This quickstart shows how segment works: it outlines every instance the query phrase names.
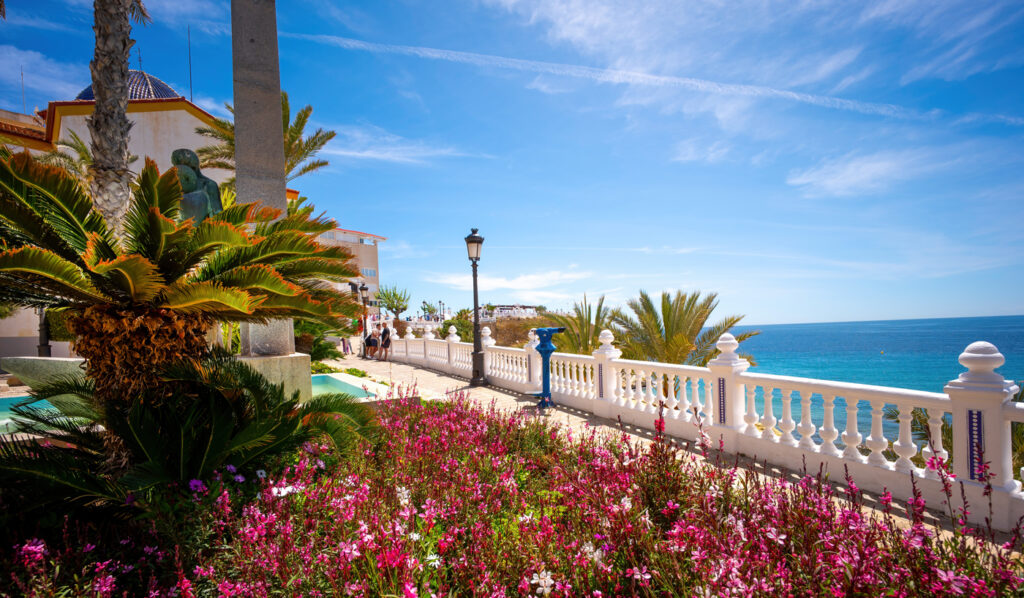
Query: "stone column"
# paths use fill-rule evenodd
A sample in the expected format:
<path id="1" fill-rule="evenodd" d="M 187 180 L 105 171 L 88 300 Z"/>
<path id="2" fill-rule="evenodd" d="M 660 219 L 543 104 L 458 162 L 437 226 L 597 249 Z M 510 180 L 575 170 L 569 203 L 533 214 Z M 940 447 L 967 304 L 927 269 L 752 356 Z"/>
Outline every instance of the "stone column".
<path id="1" fill-rule="evenodd" d="M 598 399 L 594 404 L 594 414 L 602 417 L 611 417 L 614 398 L 615 385 L 616 381 L 612 371 L 612 361 L 621 357 L 621 351 L 613 346 L 614 337 L 611 331 L 606 329 L 601 332 L 598 339 L 602 345 L 592 353 L 595 360 L 596 368 L 597 384 L 596 384 Z"/>
<path id="2" fill-rule="evenodd" d="M 527 351 L 528 363 L 528 379 L 526 392 L 537 392 L 541 391 L 542 381 L 542 359 L 537 349 L 539 342 L 535 329 L 531 329 L 528 336 L 529 340 L 523 347 Z"/>
<path id="3" fill-rule="evenodd" d="M 967 483 L 979 481 L 977 467 L 983 461 L 989 461 L 992 486 L 1011 490 L 1014 486 L 1011 449 L 1011 422 L 1004 416 L 1003 407 L 1018 392 L 1018 387 L 993 370 L 1005 364 L 1005 359 L 995 346 L 987 342 L 979 341 L 969 345 L 959 357 L 958 362 L 968 370 L 944 387 L 952 404 L 953 446 L 954 451 L 953 468 L 957 479 Z"/>
<path id="4" fill-rule="evenodd" d="M 491 328 L 484 326 L 481 331 L 481 344 L 484 356 L 483 367 L 483 374 L 489 383 L 490 363 L 491 356 L 490 353 L 490 348 L 496 344 L 496 340 L 491 337 Z"/>
<path id="5" fill-rule="evenodd" d="M 716 441 L 720 436 L 726 444 L 726 450 L 736 451 L 735 438 L 743 433 L 746 426 L 744 419 L 746 408 L 746 395 L 744 385 L 737 379 L 737 375 L 747 370 L 750 366 L 749 362 L 736 354 L 739 344 L 731 333 L 724 333 L 717 342 L 715 347 L 721 352 L 717 357 L 709 362 L 708 366 L 714 379 L 715 396 L 706 397 L 706 400 L 715 401 L 714 411 L 715 419 L 711 424 L 712 428 L 711 434 Z"/>
<path id="6" fill-rule="evenodd" d="M 235 115 L 235 142 L 236 188 L 240 203 L 258 202 L 281 211 L 283 215 L 287 208 L 277 31 L 276 22 L 276 2 L 272 0 L 231 0 L 233 89 Z M 241 347 L 243 355 L 288 355 L 294 352 L 294 336 L 291 320 L 273 320 L 267 325 L 241 325 Z"/>
<path id="7" fill-rule="evenodd" d="M 233 82 L 233 94 L 235 113 L 235 147 L 236 185 L 239 201 L 243 203 L 259 202 L 268 207 L 280 210 L 282 217 L 287 209 L 281 97 L 276 18 L 276 2 L 272 0 L 231 0 Z M 265 325 L 243 324 L 240 331 L 242 359 L 273 382 L 283 384 L 287 393 L 299 391 L 302 400 L 310 399 L 312 392 L 308 355 L 295 353 L 293 327 L 290 319 L 278 319 Z"/>

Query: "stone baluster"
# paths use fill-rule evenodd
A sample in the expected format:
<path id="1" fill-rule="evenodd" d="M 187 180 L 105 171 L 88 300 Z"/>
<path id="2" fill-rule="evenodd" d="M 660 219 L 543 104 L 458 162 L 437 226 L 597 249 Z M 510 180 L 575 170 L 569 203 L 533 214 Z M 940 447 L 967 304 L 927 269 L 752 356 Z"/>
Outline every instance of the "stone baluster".
<path id="1" fill-rule="evenodd" d="M 953 425 L 953 448 L 957 456 L 953 462 L 954 472 L 959 480 L 981 481 L 977 470 L 982 462 L 989 462 L 990 482 L 994 488 L 1015 489 L 1012 466 L 1011 425 L 1004 417 L 1003 408 L 1019 390 L 1015 384 L 994 371 L 1005 363 L 1005 358 L 992 343 L 980 341 L 969 345 L 959 357 L 959 363 L 968 370 L 944 387 L 950 399 Z"/>
<path id="2" fill-rule="evenodd" d="M 773 399 L 774 395 L 774 389 L 767 385 L 763 385 L 764 407 L 764 414 L 760 421 L 762 427 L 761 436 L 764 439 L 775 442 L 776 438 L 774 431 L 774 427 L 777 421 L 774 415 Z"/>
<path id="3" fill-rule="evenodd" d="M 932 408 L 927 409 L 928 417 L 928 425 L 930 440 L 922 449 L 922 455 L 926 461 L 935 455 L 943 460 L 948 460 L 948 453 L 943 444 L 942 432 L 944 411 L 940 409 Z"/>
<path id="4" fill-rule="evenodd" d="M 871 434 L 867 440 L 866 445 L 871 451 L 868 457 L 868 463 L 873 465 L 886 467 L 889 464 L 883 453 L 888 446 L 888 442 L 883 433 L 883 427 L 884 403 L 880 400 L 871 400 L 870 402 L 872 409 L 871 413 L 872 417 Z"/>
<path id="5" fill-rule="evenodd" d="M 756 386 L 753 384 L 747 384 L 745 388 L 747 399 L 747 407 L 742 419 L 746 425 L 743 431 L 745 435 L 754 436 L 758 435 L 757 427 L 758 419 L 758 415 L 756 411 Z"/>
<path id="6" fill-rule="evenodd" d="M 801 420 L 797 430 L 801 436 L 799 446 L 806 450 L 814 450 L 815 444 L 813 438 L 816 428 L 813 422 L 811 414 L 811 404 L 813 393 L 809 392 L 800 392 L 801 410 Z"/>
<path id="7" fill-rule="evenodd" d="M 846 429 L 842 436 L 842 440 L 846 446 L 843 452 L 843 458 L 858 461 L 864 461 L 864 457 L 861 454 L 858 448 L 863 438 L 858 429 L 858 402 L 856 398 L 848 396 L 845 399 L 847 416 L 846 423 Z"/>
<path id="8" fill-rule="evenodd" d="M 797 446 L 797 441 L 792 433 L 795 428 L 795 422 L 792 418 L 792 396 L 794 391 L 788 391 L 785 389 L 781 389 L 781 397 L 783 409 L 783 417 L 779 424 L 779 428 L 782 433 L 780 439 L 780 443 L 790 446 Z"/>
<path id="9" fill-rule="evenodd" d="M 822 439 L 821 451 L 827 455 L 839 457 L 841 452 L 834 442 L 838 437 L 838 431 L 835 427 L 834 416 L 834 403 L 835 395 L 831 394 L 823 394 L 824 412 L 823 428 L 818 432 Z"/>
<path id="10" fill-rule="evenodd" d="M 668 396 L 666 402 L 666 408 L 664 413 L 665 419 L 677 419 L 679 414 L 680 394 L 685 392 L 684 387 L 686 378 L 681 375 L 676 376 L 670 376 L 667 384 Z"/>
<path id="11" fill-rule="evenodd" d="M 899 457 L 895 463 L 895 469 L 900 472 L 905 473 L 912 471 L 914 469 L 914 465 L 910 459 L 917 454 L 917 448 L 912 438 L 911 424 L 912 420 L 912 406 L 906 403 L 898 405 L 899 413 L 898 419 L 899 425 L 898 441 L 894 443 L 893 448 L 896 453 Z"/>

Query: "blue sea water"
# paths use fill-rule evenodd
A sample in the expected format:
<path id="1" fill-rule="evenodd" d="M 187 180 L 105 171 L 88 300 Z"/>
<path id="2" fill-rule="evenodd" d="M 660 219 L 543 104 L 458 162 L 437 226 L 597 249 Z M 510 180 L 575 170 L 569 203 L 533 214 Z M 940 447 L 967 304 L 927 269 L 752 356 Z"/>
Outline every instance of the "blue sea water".
<path id="1" fill-rule="evenodd" d="M 1024 316 L 984 317 L 798 324 L 735 327 L 734 334 L 759 329 L 760 334 L 742 343 L 739 352 L 752 356 L 757 365 L 749 370 L 755 372 L 896 387 L 942 393 L 944 385 L 965 370 L 957 361 L 958 356 L 970 343 L 981 340 L 994 344 L 1006 358 L 1005 365 L 998 370 L 1005 378 L 1017 381 L 1024 380 Z M 865 438 L 870 431 L 871 417 L 868 402 L 860 401 L 858 413 L 858 429 Z M 811 398 L 811 414 L 816 426 L 821 428 L 824 413 L 822 397 L 815 395 Z M 835 401 L 835 425 L 840 431 L 846 426 L 845 399 Z M 773 402 L 774 417 L 781 420 L 782 406 L 780 393 L 776 391 Z M 897 432 L 896 423 L 883 421 L 886 438 L 895 439 Z M 793 420 L 800 421 L 800 399 L 792 401 Z M 758 413 L 763 413 L 763 398 L 758 390 L 756 402 Z"/>
<path id="2" fill-rule="evenodd" d="M 751 371 L 940 392 L 945 384 L 965 370 L 956 359 L 970 343 L 981 340 L 993 343 L 1007 359 L 1005 365 L 998 370 L 1006 379 L 1024 380 L 1024 316 L 982 317 L 746 326 L 735 327 L 734 334 L 750 330 L 759 330 L 760 334 L 742 343 L 739 352 L 752 355 L 757 364 Z"/>

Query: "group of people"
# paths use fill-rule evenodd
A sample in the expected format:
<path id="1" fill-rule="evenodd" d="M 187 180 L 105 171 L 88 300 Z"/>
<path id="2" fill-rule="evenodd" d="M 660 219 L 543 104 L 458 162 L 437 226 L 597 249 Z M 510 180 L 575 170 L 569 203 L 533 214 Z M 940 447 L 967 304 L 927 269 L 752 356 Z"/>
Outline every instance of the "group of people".
<path id="1" fill-rule="evenodd" d="M 365 336 L 363 340 L 366 348 L 365 357 L 371 359 L 388 360 L 390 354 L 391 338 L 391 330 L 386 322 L 373 324 L 372 328 Z"/>

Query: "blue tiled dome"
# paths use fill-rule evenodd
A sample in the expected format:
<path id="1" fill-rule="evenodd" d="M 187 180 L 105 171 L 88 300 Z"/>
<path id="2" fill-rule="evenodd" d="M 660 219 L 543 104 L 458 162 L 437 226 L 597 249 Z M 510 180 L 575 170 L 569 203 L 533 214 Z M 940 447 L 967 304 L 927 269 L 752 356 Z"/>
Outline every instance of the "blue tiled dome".
<path id="1" fill-rule="evenodd" d="M 137 70 L 129 70 L 129 99 L 177 98 L 182 96 L 161 80 L 144 72 Z M 81 91 L 75 99 L 80 100 L 95 100 L 92 84 Z"/>

